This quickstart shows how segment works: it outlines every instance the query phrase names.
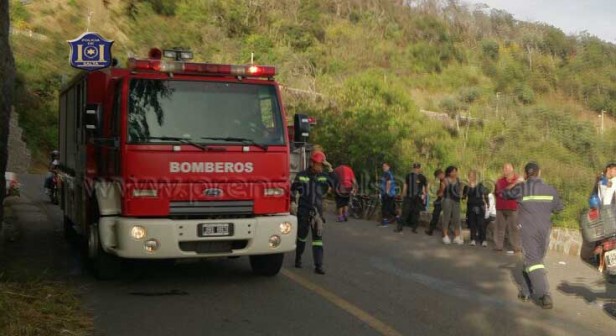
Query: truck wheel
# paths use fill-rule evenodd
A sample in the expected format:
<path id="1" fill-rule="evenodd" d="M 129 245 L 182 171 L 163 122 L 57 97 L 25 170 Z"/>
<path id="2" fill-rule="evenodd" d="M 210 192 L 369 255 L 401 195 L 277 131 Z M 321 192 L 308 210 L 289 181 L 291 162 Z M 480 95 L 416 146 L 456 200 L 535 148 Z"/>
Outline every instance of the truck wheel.
<path id="1" fill-rule="evenodd" d="M 73 242 L 74 238 L 75 238 L 76 234 L 75 230 L 74 230 L 72 221 L 66 216 L 64 216 L 63 219 L 63 231 L 65 239 L 70 242 Z"/>
<path id="2" fill-rule="evenodd" d="M 94 274 L 95 277 L 100 280 L 111 280 L 115 278 L 119 275 L 121 267 L 121 263 L 119 258 L 104 251 L 101 245 L 98 227 L 98 225 L 94 224 L 88 228 L 88 255 L 89 265 Z"/>
<path id="3" fill-rule="evenodd" d="M 279 273 L 283 263 L 284 258 L 284 254 L 278 253 L 279 254 L 256 255 L 250 257 L 250 264 L 253 272 L 258 275 L 267 276 L 273 276 Z"/>

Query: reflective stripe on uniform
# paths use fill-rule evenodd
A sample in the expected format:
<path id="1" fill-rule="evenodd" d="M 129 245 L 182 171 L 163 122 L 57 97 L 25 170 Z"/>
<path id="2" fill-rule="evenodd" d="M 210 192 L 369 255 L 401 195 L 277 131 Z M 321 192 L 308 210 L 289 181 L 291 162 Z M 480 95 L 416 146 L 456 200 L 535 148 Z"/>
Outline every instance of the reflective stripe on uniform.
<path id="1" fill-rule="evenodd" d="M 310 178 L 306 176 L 299 176 L 298 178 L 300 182 L 309 182 L 310 180 Z"/>
<path id="2" fill-rule="evenodd" d="M 312 244 L 312 246 L 323 246 L 323 242 L 321 241 L 313 241 Z"/>
<path id="3" fill-rule="evenodd" d="M 317 179 L 318 182 L 327 182 L 327 178 L 322 176 L 319 176 Z"/>
<path id="4" fill-rule="evenodd" d="M 542 264 L 537 264 L 527 267 L 526 272 L 529 273 L 539 269 L 545 269 L 545 266 Z"/>
<path id="5" fill-rule="evenodd" d="M 523 201 L 553 201 L 554 197 L 555 196 L 549 195 L 535 195 L 531 196 L 524 196 L 522 200 Z"/>
<path id="6" fill-rule="evenodd" d="M 308 239 L 304 238 L 303 239 L 298 236 L 297 239 L 298 241 L 302 242 L 306 242 L 306 240 Z"/>

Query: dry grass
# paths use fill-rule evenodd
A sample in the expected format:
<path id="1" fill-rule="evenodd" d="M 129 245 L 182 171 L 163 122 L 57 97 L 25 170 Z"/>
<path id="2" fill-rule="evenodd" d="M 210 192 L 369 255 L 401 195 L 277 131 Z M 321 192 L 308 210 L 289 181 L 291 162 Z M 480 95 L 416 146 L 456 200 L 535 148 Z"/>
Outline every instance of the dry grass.
<path id="1" fill-rule="evenodd" d="M 28 336 L 65 335 L 91 335 L 93 330 L 92 318 L 84 308 L 75 287 L 66 282 L 46 279 L 45 274 L 33 276 L 28 274 L 23 267 L 19 267 L 18 260 L 4 260 L 0 253 L 0 336 Z M 5 207 L 5 218 L 13 221 L 10 207 Z"/>
<path id="2" fill-rule="evenodd" d="M 76 293 L 64 283 L 41 280 L 18 282 L 0 279 L 0 331 L 0 335 L 37 335 L 90 335 L 93 329 L 91 317 L 86 314 Z"/>

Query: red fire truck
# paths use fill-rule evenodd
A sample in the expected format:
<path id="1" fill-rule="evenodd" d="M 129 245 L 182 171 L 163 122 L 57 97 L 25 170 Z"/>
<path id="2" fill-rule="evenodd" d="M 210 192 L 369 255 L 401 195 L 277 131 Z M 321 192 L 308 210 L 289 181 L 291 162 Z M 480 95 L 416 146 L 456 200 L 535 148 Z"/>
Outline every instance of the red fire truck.
<path id="1" fill-rule="evenodd" d="M 129 59 L 127 68 L 116 67 L 77 75 L 60 94 L 59 142 L 62 185 L 60 189 L 61 206 L 64 213 L 64 227 L 67 234 L 77 233 L 84 240 L 92 270 L 98 278 L 109 278 L 117 275 L 119 258 L 144 259 L 169 259 L 248 256 L 254 273 L 274 276 L 281 268 L 284 253 L 295 249 L 297 219 L 289 213 L 290 146 L 285 115 L 274 67 L 255 65 L 233 65 L 190 62 L 191 54 L 185 51 L 153 49 L 147 59 Z"/>

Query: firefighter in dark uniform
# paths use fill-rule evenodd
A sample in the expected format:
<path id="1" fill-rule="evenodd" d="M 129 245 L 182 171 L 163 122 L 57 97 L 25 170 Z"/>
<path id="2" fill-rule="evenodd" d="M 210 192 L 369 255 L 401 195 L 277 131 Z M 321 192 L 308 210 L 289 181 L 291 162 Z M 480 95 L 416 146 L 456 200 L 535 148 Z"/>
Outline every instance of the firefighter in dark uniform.
<path id="1" fill-rule="evenodd" d="M 538 164 L 531 162 L 525 166 L 526 181 L 514 185 L 503 191 L 502 196 L 508 199 L 517 199 L 519 206 L 519 214 L 518 221 L 521 228 L 521 237 L 524 254 L 523 279 L 521 283 L 521 288 L 518 298 L 523 301 L 528 301 L 532 295 L 536 298 L 539 305 L 545 309 L 551 309 L 553 305 L 552 299 L 549 293 L 544 260 L 549 244 L 550 235 L 552 226 L 551 215 L 562 210 L 563 205 L 556 190 L 543 182 L 540 178 L 540 170 Z"/>
<path id="2" fill-rule="evenodd" d="M 295 267 L 300 269 L 302 265 L 301 260 L 305 247 L 309 231 L 312 231 L 312 245 L 315 273 L 320 274 L 325 274 L 323 267 L 323 226 L 324 222 L 322 200 L 332 186 L 331 177 L 323 172 L 325 159 L 325 154 L 320 151 L 315 151 L 311 156 L 311 166 L 306 170 L 299 172 L 296 176 L 291 188 L 292 197 L 295 198 L 296 193 L 299 193 L 299 200 L 297 212 L 298 222 L 297 246 L 296 250 Z"/>

